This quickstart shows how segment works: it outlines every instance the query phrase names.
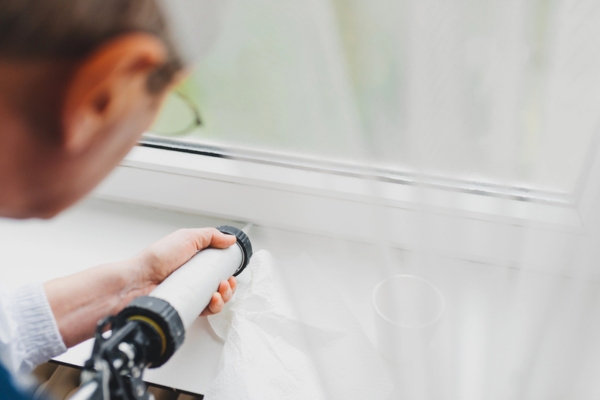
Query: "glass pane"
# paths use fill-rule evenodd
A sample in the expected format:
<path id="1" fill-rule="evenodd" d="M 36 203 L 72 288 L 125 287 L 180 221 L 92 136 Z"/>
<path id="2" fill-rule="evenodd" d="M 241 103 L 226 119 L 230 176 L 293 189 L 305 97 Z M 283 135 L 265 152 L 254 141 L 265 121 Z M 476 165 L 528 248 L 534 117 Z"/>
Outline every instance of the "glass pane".
<path id="1" fill-rule="evenodd" d="M 573 191 L 593 141 L 600 110 L 600 8 L 594 0 L 504 0 L 312 0 L 282 3 L 275 0 L 258 0 L 251 3 L 231 0 L 216 44 L 179 91 L 196 105 L 202 124 L 194 124 L 189 102 L 169 100 L 155 130 L 159 133 L 201 143 L 264 150 L 450 178 L 565 192 Z"/>

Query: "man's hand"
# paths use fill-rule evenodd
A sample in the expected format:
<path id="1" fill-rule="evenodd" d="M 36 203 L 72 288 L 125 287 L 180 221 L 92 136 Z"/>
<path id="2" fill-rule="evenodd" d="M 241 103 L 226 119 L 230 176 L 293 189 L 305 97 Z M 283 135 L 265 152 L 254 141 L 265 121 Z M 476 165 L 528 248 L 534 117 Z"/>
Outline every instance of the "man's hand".
<path id="1" fill-rule="evenodd" d="M 192 257 L 199 251 L 207 247 L 226 248 L 234 244 L 237 239 L 233 236 L 224 234 L 213 228 L 183 229 L 175 232 L 158 241 L 133 258 L 125 261 L 98 266 L 79 273 L 47 282 L 44 286 L 49 302 L 65 344 L 70 347 L 93 336 L 97 322 L 108 315 L 115 315 L 135 298 L 149 293 L 168 276 Z M 220 312 L 224 304 L 230 300 L 236 288 L 236 279 L 232 276 L 229 280 L 221 282 L 210 303 L 200 315 L 206 315 Z"/>
<path id="2" fill-rule="evenodd" d="M 138 257 L 140 272 L 140 282 L 142 282 L 143 294 L 148 294 L 174 271 L 190 259 L 199 251 L 207 247 L 226 248 L 234 244 L 237 240 L 234 236 L 224 234 L 214 228 L 204 228 L 200 229 L 181 229 L 159 240 L 144 250 Z M 230 276 L 229 280 L 225 280 L 220 283 L 218 291 L 214 293 L 210 303 L 200 315 L 207 315 L 220 312 L 224 304 L 230 300 L 237 286 L 235 278 Z"/>

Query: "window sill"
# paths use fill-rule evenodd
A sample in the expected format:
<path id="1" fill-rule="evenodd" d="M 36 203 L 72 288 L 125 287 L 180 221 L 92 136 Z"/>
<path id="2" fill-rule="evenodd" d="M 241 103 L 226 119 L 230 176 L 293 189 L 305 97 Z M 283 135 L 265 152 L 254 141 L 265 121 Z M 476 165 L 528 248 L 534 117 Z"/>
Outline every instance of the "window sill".
<path id="1" fill-rule="evenodd" d="M 502 264 L 520 262 L 525 257 L 530 265 L 553 265 L 551 250 L 556 240 L 577 241 L 587 234 L 575 205 L 556 202 L 533 202 L 386 182 L 265 164 L 136 146 L 109 178 L 94 193 L 101 198 L 250 222 L 262 226 L 371 243 L 379 243 L 412 250 L 425 250 L 452 256 Z M 537 244 L 531 248 L 531 256 L 523 255 L 521 242 L 525 235 Z"/>

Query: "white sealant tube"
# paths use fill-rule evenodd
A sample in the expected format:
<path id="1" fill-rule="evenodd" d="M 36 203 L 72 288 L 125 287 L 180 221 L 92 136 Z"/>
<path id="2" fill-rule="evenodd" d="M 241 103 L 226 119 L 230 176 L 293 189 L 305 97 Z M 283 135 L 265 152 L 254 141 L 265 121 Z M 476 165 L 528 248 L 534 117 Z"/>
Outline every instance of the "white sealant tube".
<path id="1" fill-rule="evenodd" d="M 221 281 L 229 279 L 242 264 L 244 257 L 240 244 L 237 243 L 226 249 L 207 248 L 199 252 L 186 263 L 174 272 L 155 289 L 149 295 L 167 301 L 178 313 L 186 330 L 206 307 L 217 290 Z"/>

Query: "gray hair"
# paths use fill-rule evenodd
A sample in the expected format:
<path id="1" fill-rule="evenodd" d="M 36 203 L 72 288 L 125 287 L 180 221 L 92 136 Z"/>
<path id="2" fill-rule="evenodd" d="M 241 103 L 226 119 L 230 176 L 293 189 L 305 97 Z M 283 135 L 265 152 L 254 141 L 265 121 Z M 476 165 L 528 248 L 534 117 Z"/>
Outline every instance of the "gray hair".
<path id="1" fill-rule="evenodd" d="M 109 39 L 125 33 L 134 32 L 145 32 L 155 35 L 164 42 L 169 52 L 169 60 L 154 72 L 148 80 L 148 88 L 151 93 L 159 92 L 171 81 L 175 73 L 183 67 L 181 60 L 174 49 L 165 20 L 155 0 L 0 0 L 0 58 L 36 60 L 42 59 L 51 60 L 76 61 L 83 58 Z"/>

